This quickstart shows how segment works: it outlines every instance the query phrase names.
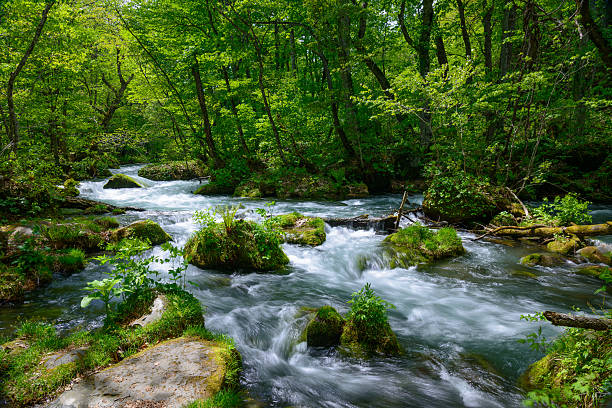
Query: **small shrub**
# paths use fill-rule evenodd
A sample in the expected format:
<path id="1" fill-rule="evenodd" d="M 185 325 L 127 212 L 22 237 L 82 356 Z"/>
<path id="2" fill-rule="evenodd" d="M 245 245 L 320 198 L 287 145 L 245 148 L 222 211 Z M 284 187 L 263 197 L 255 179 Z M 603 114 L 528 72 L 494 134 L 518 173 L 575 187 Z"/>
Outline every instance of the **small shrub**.
<path id="1" fill-rule="evenodd" d="M 587 224 L 592 222 L 592 218 L 588 213 L 588 209 L 589 201 L 582 201 L 573 193 L 569 193 L 563 197 L 557 196 L 551 204 L 546 197 L 542 205 L 532 210 L 534 218 L 538 221 L 552 225 L 569 225 L 573 223 L 578 224 Z"/>
<path id="2" fill-rule="evenodd" d="M 368 282 L 360 291 L 353 293 L 350 301 L 351 307 L 347 315 L 347 321 L 353 322 L 360 334 L 360 341 L 372 345 L 376 345 L 382 333 L 386 331 L 388 326 L 387 311 L 395 308 L 392 304 L 384 300 L 375 294 L 375 293 Z"/>

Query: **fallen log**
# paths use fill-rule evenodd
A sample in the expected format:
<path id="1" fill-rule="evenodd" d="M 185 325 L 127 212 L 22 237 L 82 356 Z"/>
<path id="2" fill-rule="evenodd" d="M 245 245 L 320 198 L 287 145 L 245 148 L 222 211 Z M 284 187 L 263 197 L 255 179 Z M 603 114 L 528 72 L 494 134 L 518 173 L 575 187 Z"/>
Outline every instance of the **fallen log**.
<path id="1" fill-rule="evenodd" d="M 483 235 L 479 236 L 474 240 L 478 240 L 491 235 L 501 237 L 521 238 L 528 237 L 551 238 L 557 235 L 574 235 L 580 237 L 604 235 L 612 234 L 612 221 L 607 221 L 606 223 L 589 225 L 573 225 L 565 227 L 553 227 L 540 224 L 531 226 L 520 227 L 516 226 L 503 226 L 493 229 L 485 231 Z"/>
<path id="2" fill-rule="evenodd" d="M 603 318 L 593 318 L 582 316 L 577 316 L 568 314 L 549 311 L 545 311 L 543 314 L 546 319 L 556 326 L 572 327 L 595 330 L 598 331 L 603 331 L 612 329 L 612 320 Z"/>
<path id="3" fill-rule="evenodd" d="M 373 229 L 378 232 L 386 232 L 390 233 L 395 232 L 395 224 L 397 219 L 397 215 L 391 215 L 384 217 L 369 217 L 368 214 L 349 218 L 324 218 L 324 221 L 328 224 L 333 227 L 341 226 L 353 229 L 364 230 Z"/>
<path id="4" fill-rule="evenodd" d="M 109 212 L 115 209 L 119 209 L 127 211 L 145 211 L 141 208 L 131 207 L 120 207 L 98 201 L 77 197 L 66 197 L 64 201 L 61 205 L 61 207 L 66 208 L 71 208 L 84 210 L 91 207 L 100 206 L 105 206 Z"/>

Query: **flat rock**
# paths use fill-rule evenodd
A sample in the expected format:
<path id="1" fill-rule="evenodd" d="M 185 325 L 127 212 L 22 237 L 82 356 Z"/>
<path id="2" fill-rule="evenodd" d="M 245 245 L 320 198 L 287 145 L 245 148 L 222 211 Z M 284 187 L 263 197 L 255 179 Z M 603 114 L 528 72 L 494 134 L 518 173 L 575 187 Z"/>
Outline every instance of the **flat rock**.
<path id="1" fill-rule="evenodd" d="M 46 406 L 52 408 L 89 408 L 148 407 L 179 408 L 197 399 L 205 399 L 212 396 L 220 390 L 225 376 L 225 368 L 221 354 L 221 349 L 216 343 L 199 339 L 182 337 L 161 343 L 126 359 L 102 371 L 86 377 L 63 393 L 58 398 Z"/>
<path id="2" fill-rule="evenodd" d="M 61 365 L 68 364 L 73 362 L 77 362 L 83 359 L 89 347 L 82 347 L 80 348 L 74 349 L 66 351 L 61 351 L 50 355 L 43 360 L 43 363 L 48 370 L 51 370 Z"/>
<path id="3" fill-rule="evenodd" d="M 129 322 L 129 326 L 139 326 L 144 327 L 160 320 L 163 314 L 167 308 L 168 302 L 166 296 L 161 295 L 154 299 L 150 312 L 135 320 L 130 323 Z"/>

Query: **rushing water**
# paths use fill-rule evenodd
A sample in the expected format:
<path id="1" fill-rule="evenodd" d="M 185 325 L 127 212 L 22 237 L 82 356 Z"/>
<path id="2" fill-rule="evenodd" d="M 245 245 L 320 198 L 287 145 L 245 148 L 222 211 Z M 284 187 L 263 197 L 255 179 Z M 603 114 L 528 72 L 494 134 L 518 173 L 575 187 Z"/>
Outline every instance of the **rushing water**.
<path id="1" fill-rule="evenodd" d="M 252 397 L 264 406 L 343 407 L 519 407 L 523 396 L 515 386 L 517 378 L 540 355 L 516 341 L 537 330 L 538 325 L 521 320 L 520 315 L 545 310 L 568 311 L 573 306 L 587 308 L 589 303 L 601 306 L 602 298 L 592 294 L 600 285 L 597 280 L 573 273 L 576 266 L 570 263 L 556 268 L 526 269 L 518 264 L 518 258 L 536 250 L 520 246 L 514 247 L 482 241 L 472 241 L 473 235 L 462 234 L 467 255 L 430 266 L 394 269 L 375 266 L 362 270 L 359 258 L 375 255 L 383 237 L 371 231 L 355 231 L 340 227 L 327 228 L 327 242 L 317 248 L 283 245 L 290 259 L 288 274 L 239 273 L 229 274 L 189 266 L 187 279 L 194 283 L 189 289 L 206 308 L 206 324 L 209 329 L 229 334 L 235 339 L 244 361 L 243 382 Z M 397 307 L 389 313 L 390 323 L 406 352 L 402 357 L 357 360 L 326 350 L 309 350 L 298 340 L 307 318 L 299 312 L 302 307 L 334 306 L 342 313 L 348 310 L 347 299 L 368 281 L 379 295 Z M 193 211 L 221 204 L 242 204 L 241 216 L 254 217 L 253 209 L 265 206 L 266 200 L 196 196 L 190 193 L 199 185 L 197 181 L 154 182 L 136 176 L 139 166 L 126 166 L 120 170 L 146 183 L 147 189 L 103 190 L 104 181 L 82 182 L 81 196 L 117 205 L 146 208 L 145 212 L 131 212 L 118 217 L 122 224 L 145 218 L 154 220 L 173 236 L 175 244 L 182 246 L 198 226 L 192 220 Z M 103 277 L 104 268 L 91 262 L 84 271 L 67 278 L 55 280 L 50 286 L 30 294 L 24 304 L 13 308 L 0 308 L 0 333 L 9 333 L 21 317 L 42 316 L 57 324 L 59 330 L 100 326 L 102 307 L 80 309 L 79 302 L 85 282 Z M 272 208 L 275 215 L 292 211 L 326 217 L 348 217 L 366 213 L 375 216 L 388 214 L 399 205 L 400 196 L 388 195 L 338 202 L 277 201 Z M 594 208 L 595 222 L 612 218 L 611 207 Z M 544 323 L 543 332 L 548 338 L 556 335 L 560 330 Z M 414 195 L 409 201 L 416 205 L 422 198 Z M 155 247 L 151 252 L 161 255 L 161 250 Z M 602 243 L 612 241 L 604 236 Z"/>

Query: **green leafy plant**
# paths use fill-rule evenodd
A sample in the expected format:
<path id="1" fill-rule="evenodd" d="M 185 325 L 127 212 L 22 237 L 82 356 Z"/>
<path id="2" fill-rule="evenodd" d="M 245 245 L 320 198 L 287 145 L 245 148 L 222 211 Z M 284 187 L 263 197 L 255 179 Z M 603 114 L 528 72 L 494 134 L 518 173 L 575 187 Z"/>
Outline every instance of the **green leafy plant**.
<path id="1" fill-rule="evenodd" d="M 108 278 L 101 280 L 90 281 L 84 289 L 92 293 L 82 298 L 81 303 L 81 307 L 84 308 L 88 307 L 93 300 L 98 299 L 104 302 L 107 319 L 109 319 L 112 311 L 110 301 L 125 292 L 124 288 L 118 286 L 122 280 L 121 278 L 115 278 L 113 279 Z"/>
<path id="2" fill-rule="evenodd" d="M 581 200 L 573 193 L 569 193 L 563 197 L 557 196 L 551 204 L 546 197 L 543 203 L 538 207 L 532 210 L 534 218 L 544 223 L 554 225 L 586 224 L 592 222 L 592 218 L 588 213 L 588 206 L 590 202 Z"/>
<path id="3" fill-rule="evenodd" d="M 366 282 L 366 285 L 357 292 L 354 292 L 348 302 L 351 306 L 347 316 L 347 320 L 351 320 L 362 334 L 366 343 L 372 343 L 376 342 L 381 333 L 385 331 L 388 324 L 387 311 L 395 308 L 395 306 L 376 295 L 370 284 Z"/>

